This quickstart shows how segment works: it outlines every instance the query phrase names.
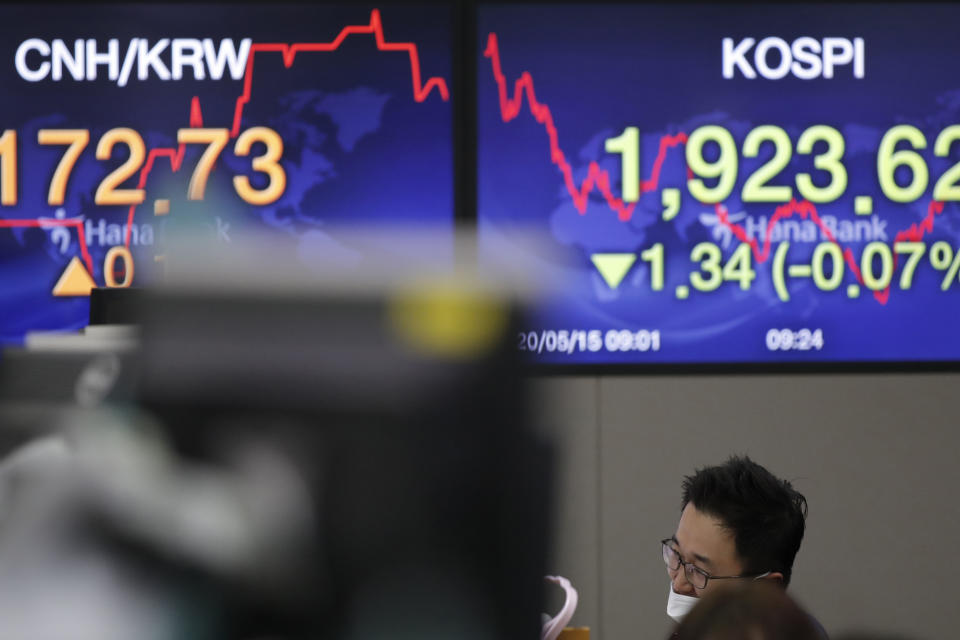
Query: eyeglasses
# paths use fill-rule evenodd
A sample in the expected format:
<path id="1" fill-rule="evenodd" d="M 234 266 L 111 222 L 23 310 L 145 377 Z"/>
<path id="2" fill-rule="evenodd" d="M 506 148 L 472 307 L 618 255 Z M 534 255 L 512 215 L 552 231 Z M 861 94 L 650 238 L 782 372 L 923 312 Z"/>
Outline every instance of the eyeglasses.
<path id="1" fill-rule="evenodd" d="M 704 571 L 693 564 L 682 560 L 677 550 L 671 546 L 672 539 L 670 538 L 661 541 L 663 559 L 669 571 L 677 571 L 682 565 L 686 580 L 695 588 L 700 590 L 705 589 L 709 580 L 728 579 L 751 578 L 755 580 L 770 575 L 770 571 L 755 575 L 721 576 L 713 576 Z"/>

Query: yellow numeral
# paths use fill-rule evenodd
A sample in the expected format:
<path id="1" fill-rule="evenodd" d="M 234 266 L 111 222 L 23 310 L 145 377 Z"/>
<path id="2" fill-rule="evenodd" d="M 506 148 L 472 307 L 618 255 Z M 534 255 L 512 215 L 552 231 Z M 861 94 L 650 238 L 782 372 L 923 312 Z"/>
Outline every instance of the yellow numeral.
<path id="1" fill-rule="evenodd" d="M 17 167 L 16 130 L 5 130 L 0 139 L 0 205 L 17 205 L 17 182 L 16 177 Z"/>
<path id="2" fill-rule="evenodd" d="M 865 285 L 871 290 L 876 291 L 885 289 L 890 284 L 893 274 L 893 259 L 890 247 L 882 242 L 877 241 L 867 244 L 861 256 L 861 274 Z M 874 273 L 874 256 L 880 256 L 880 275 Z"/>
<path id="3" fill-rule="evenodd" d="M 116 188 L 132 176 L 142 165 L 145 159 L 146 153 L 145 145 L 141 136 L 134 129 L 124 128 L 115 128 L 107 132 L 101 137 L 96 150 L 96 159 L 105 161 L 111 157 L 114 145 L 118 143 L 126 145 L 130 150 L 130 155 L 127 161 L 102 180 L 96 192 L 94 200 L 96 205 L 128 205 L 141 204 L 145 198 L 145 193 L 143 189 L 122 189 Z"/>
<path id="4" fill-rule="evenodd" d="M 708 292 L 717 289 L 723 281 L 720 263 L 722 257 L 721 250 L 714 244 L 707 242 L 701 242 L 692 249 L 690 259 L 695 262 L 700 262 L 700 268 L 708 277 L 704 277 L 700 272 L 692 272 L 689 277 L 692 285 L 697 291 Z"/>
<path id="5" fill-rule="evenodd" d="M 765 183 L 777 176 L 789 163 L 792 153 L 792 147 L 788 134 L 782 128 L 771 125 L 761 125 L 750 131 L 743 143 L 743 156 L 747 158 L 756 158 L 759 154 L 760 145 L 767 140 L 774 144 L 775 154 L 770 160 L 760 167 L 745 181 L 742 191 L 742 202 L 788 202 L 792 196 L 792 189 L 788 186 L 770 186 Z"/>
<path id="6" fill-rule="evenodd" d="M 130 286 L 133 280 L 134 274 L 134 263 L 132 255 L 129 249 L 122 245 L 112 247 L 106 254 L 104 264 L 104 278 L 107 286 L 113 288 L 125 288 Z M 117 259 L 122 259 L 124 264 L 124 278 L 122 282 L 117 283 L 115 273 L 115 264 Z"/>
<path id="7" fill-rule="evenodd" d="M 901 273 L 900 286 L 901 289 L 908 290 L 912 285 L 913 274 L 925 250 L 925 244 L 921 242 L 898 242 L 894 244 L 894 252 L 899 255 L 906 254 L 910 256 L 907 260 Z"/>
<path id="8" fill-rule="evenodd" d="M 814 250 L 811 263 L 812 279 L 817 288 L 824 291 L 832 291 L 839 287 L 842 281 L 844 268 L 842 251 L 839 245 L 833 242 L 821 242 Z M 831 259 L 831 276 L 828 280 L 825 274 L 824 263 L 827 256 Z"/>
<path id="9" fill-rule="evenodd" d="M 626 127 L 623 133 L 617 137 L 605 140 L 605 152 L 622 154 L 622 173 L 621 184 L 622 198 L 624 202 L 633 203 L 639 200 L 640 192 L 639 173 L 640 169 L 639 160 L 639 129 L 635 127 Z"/>
<path id="10" fill-rule="evenodd" d="M 827 150 L 823 153 L 816 155 L 814 159 L 815 168 L 829 172 L 831 177 L 830 183 L 824 187 L 819 187 L 814 184 L 809 174 L 805 173 L 797 174 L 796 179 L 797 188 L 803 198 L 815 203 L 831 202 L 839 198 L 846 189 L 848 181 L 847 171 L 842 161 L 845 150 L 845 141 L 841 133 L 834 128 L 824 125 L 816 125 L 809 128 L 802 133 L 797 143 L 797 153 L 802 154 L 812 153 L 815 143 L 824 140 L 827 144 Z"/>
<path id="11" fill-rule="evenodd" d="M 66 188 L 71 173 L 80 155 L 89 143 L 90 139 L 89 129 L 40 129 L 37 135 L 39 145 L 68 145 L 52 177 L 48 193 L 48 203 L 52 206 L 62 205 L 65 200 Z"/>
<path id="12" fill-rule="evenodd" d="M 650 269 L 651 289 L 654 291 L 659 291 L 663 289 L 664 285 L 664 247 L 662 243 L 657 243 L 640 254 L 642 260 L 650 263 Z"/>
<path id="13" fill-rule="evenodd" d="M 739 245 L 723 268 L 722 275 L 725 281 L 738 281 L 742 290 L 748 290 L 752 282 L 756 277 L 756 273 L 752 268 L 752 259 L 751 246 L 744 242 Z"/>
<path id="14" fill-rule="evenodd" d="M 725 129 L 715 125 L 705 125 L 697 129 L 689 136 L 686 148 L 686 158 L 687 164 L 695 175 L 708 178 L 719 178 L 715 187 L 707 187 L 700 178 L 689 179 L 688 190 L 696 199 L 703 203 L 717 203 L 727 198 L 733 190 L 736 181 L 738 166 L 737 151 L 733 136 Z M 704 146 L 709 142 L 715 142 L 719 148 L 719 153 L 716 161 L 711 162 L 704 157 Z"/>
<path id="15" fill-rule="evenodd" d="M 283 143 L 281 137 L 274 131 L 266 127 L 252 127 L 239 136 L 235 145 L 235 153 L 239 156 L 249 155 L 252 145 L 257 142 L 263 142 L 266 146 L 266 151 L 264 155 L 253 158 L 252 167 L 255 171 L 266 173 L 269 179 L 268 185 L 263 190 L 258 190 L 252 187 L 248 176 L 235 176 L 233 182 L 238 195 L 248 204 L 259 205 L 265 205 L 274 202 L 282 196 L 286 186 L 286 175 L 284 169 L 278 162 L 283 152 Z"/>
<path id="16" fill-rule="evenodd" d="M 229 134 L 227 128 L 184 128 L 178 130 L 177 139 L 179 144 L 204 144 L 208 145 L 201 157 L 192 175 L 188 188 L 188 200 L 200 200 L 204 198 L 206 184 L 210 173 L 219 155 L 225 147 L 229 140 Z"/>
<path id="17" fill-rule="evenodd" d="M 940 201 L 960 201 L 960 162 L 957 162 L 938 180 L 934 187 L 932 199 Z M 936 140 L 934 147 L 934 155 L 940 157 L 947 157 L 951 143 L 960 140 L 960 125 L 952 125 L 943 130 Z"/>
<path id="18" fill-rule="evenodd" d="M 924 149 L 928 145 L 922 131 L 911 125 L 897 125 L 888 130 L 881 140 L 878 150 L 877 159 L 878 178 L 882 191 L 887 198 L 895 202 L 911 202 L 919 198 L 925 190 L 928 183 L 929 175 L 927 166 L 923 158 L 917 152 L 907 149 L 896 150 L 896 145 L 901 141 L 907 141 L 916 149 Z M 912 173 L 911 183 L 904 187 L 899 186 L 895 179 L 895 172 L 898 166 L 908 166 Z"/>

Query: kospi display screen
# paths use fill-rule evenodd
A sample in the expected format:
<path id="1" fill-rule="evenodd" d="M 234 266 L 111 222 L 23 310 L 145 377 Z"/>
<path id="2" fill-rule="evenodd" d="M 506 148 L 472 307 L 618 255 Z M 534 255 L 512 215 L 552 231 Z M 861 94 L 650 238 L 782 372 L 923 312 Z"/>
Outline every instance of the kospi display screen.
<path id="1" fill-rule="evenodd" d="M 283 4 L 188 4 L 86 5 L 34 3 L 0 8 L 0 343 L 19 342 L 29 330 L 77 329 L 87 324 L 89 287 L 142 285 L 149 267 L 163 264 L 165 238 L 184 234 L 226 244 L 238 232 L 261 231 L 281 237 L 309 270 L 332 255 L 351 256 L 331 228 L 410 224 L 452 229 L 451 11 L 445 6 Z"/>
<path id="2" fill-rule="evenodd" d="M 638 4 L 481 5 L 478 11 L 478 222 L 483 244 L 506 244 L 517 229 L 539 229 L 556 251 L 528 257 L 563 291 L 516 340 L 539 363 L 631 363 L 912 362 L 960 361 L 960 74 L 959 7 L 943 4 L 859 4 L 748 5 Z"/>

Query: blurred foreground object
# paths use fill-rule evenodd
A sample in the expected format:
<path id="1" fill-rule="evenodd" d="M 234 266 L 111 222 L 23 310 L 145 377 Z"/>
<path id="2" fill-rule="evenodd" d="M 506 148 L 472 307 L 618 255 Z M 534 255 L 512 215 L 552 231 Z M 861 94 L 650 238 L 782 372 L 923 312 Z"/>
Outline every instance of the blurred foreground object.
<path id="1" fill-rule="evenodd" d="M 579 594 L 567 578 L 560 576 L 545 576 L 546 581 L 560 586 L 565 591 L 565 602 L 559 613 L 552 618 L 548 618 L 544 623 L 540 636 L 541 640 L 556 640 L 561 634 L 566 627 L 575 612 L 579 599 Z"/>
<path id="2" fill-rule="evenodd" d="M 863 630 L 834 636 L 833 640 L 915 640 L 917 639 L 901 635 L 893 635 L 883 632 L 876 632 Z"/>
<path id="3" fill-rule="evenodd" d="M 31 578 L 14 602 L 21 613 L 0 620 L 0 637 L 97 639 L 374 638 L 534 639 L 538 633 L 546 562 L 551 455 L 532 427 L 513 339 L 526 295 L 502 286 L 517 279 L 484 276 L 445 257 L 445 264 L 331 264 L 322 273 L 308 272 L 291 256 L 234 238 L 233 245 L 168 251 L 163 285 L 143 291 L 136 368 L 136 406 L 68 410 L 55 429 L 66 443 L 53 473 L 22 495 L 11 526 L 0 532 L 0 596 Z"/>
<path id="4" fill-rule="evenodd" d="M 761 581 L 752 581 L 729 586 L 713 591 L 702 597 L 693 609 L 684 618 L 671 637 L 675 640 L 775 640 L 821 640 L 822 636 L 807 613 L 802 609 L 777 585 L 766 584 Z"/>

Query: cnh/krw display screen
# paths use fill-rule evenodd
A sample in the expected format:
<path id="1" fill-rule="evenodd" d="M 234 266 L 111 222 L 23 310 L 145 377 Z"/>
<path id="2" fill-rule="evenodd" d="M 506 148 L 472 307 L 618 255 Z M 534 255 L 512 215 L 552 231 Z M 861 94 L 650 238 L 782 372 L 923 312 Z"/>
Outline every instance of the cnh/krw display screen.
<path id="1" fill-rule="evenodd" d="M 17 343 L 30 330 L 78 329 L 87 323 L 90 287 L 142 285 L 151 266 L 163 265 L 165 238 L 182 235 L 227 244 L 239 232 L 261 231 L 286 240 L 308 271 L 332 256 L 361 258 L 330 229 L 343 225 L 375 227 L 409 222 L 451 229 L 453 219 L 450 75 L 450 11 L 446 6 L 220 5 L 34 5 L 0 6 L 0 343 Z"/>
<path id="2" fill-rule="evenodd" d="M 955 36 L 960 6 L 915 4 L 783 5 L 488 5 L 479 7 L 477 64 L 479 229 L 487 244 L 503 243 L 516 229 L 538 229 L 550 239 L 552 256 L 530 256 L 564 291 L 517 339 L 517 345 L 542 363 L 715 363 L 960 361 L 960 335 L 955 328 L 960 305 L 960 44 Z"/>

